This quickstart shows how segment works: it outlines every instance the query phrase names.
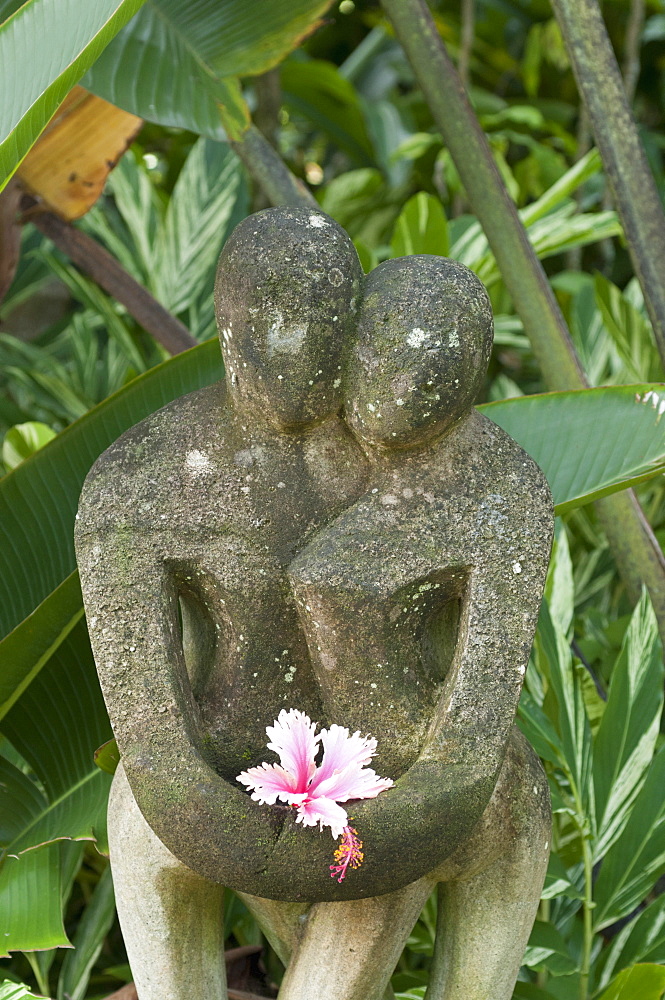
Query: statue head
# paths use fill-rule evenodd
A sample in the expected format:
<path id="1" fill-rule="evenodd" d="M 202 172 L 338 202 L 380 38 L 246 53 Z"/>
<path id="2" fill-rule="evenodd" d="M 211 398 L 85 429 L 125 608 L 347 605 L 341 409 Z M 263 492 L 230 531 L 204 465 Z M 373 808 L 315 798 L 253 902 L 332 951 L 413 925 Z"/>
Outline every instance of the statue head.
<path id="1" fill-rule="evenodd" d="M 484 379 L 492 345 L 493 325 L 489 298 L 480 280 L 464 265 L 445 258 L 421 255 L 386 261 L 365 278 L 364 294 L 347 391 L 347 419 L 359 437 L 370 443 L 386 447 L 408 447 L 423 443 L 444 433 L 471 408 Z"/>
<path id="2" fill-rule="evenodd" d="M 238 225 L 224 247 L 219 262 L 215 291 L 216 314 L 231 396 L 240 408 L 251 410 L 253 417 L 284 429 L 295 429 L 324 419 L 341 407 L 343 371 L 357 308 L 362 272 L 354 246 L 342 228 L 318 210 L 274 207 L 251 216 Z"/>

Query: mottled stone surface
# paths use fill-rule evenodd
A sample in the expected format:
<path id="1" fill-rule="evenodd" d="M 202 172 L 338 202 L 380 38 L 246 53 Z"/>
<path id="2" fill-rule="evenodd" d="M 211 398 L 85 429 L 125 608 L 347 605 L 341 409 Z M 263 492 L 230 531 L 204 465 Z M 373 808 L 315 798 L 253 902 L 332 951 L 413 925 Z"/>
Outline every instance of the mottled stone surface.
<path id="1" fill-rule="evenodd" d="M 129 782 L 142 812 L 167 849 L 198 874 L 254 895 L 278 899 L 344 900 L 394 891 L 428 873 L 463 844 L 489 802 L 501 766 L 532 641 L 549 553 L 552 517 L 548 488 L 538 468 L 506 434 L 471 408 L 489 358 L 492 330 L 490 305 L 481 284 L 464 266 L 441 258 L 413 257 L 385 263 L 363 280 L 353 246 L 336 223 L 314 210 L 272 209 L 249 218 L 238 227 L 223 251 L 217 280 L 217 312 L 228 375 L 226 382 L 175 401 L 122 436 L 95 464 L 84 487 L 77 529 L 77 550 L 95 658 Z M 257 805 L 233 779 L 241 770 L 270 758 L 264 730 L 281 708 L 301 708 L 323 726 L 334 722 L 378 737 L 377 772 L 397 779 L 394 788 L 348 809 L 365 842 L 365 864 L 340 885 L 328 876 L 334 842 L 329 833 L 300 827 L 287 807 Z"/>

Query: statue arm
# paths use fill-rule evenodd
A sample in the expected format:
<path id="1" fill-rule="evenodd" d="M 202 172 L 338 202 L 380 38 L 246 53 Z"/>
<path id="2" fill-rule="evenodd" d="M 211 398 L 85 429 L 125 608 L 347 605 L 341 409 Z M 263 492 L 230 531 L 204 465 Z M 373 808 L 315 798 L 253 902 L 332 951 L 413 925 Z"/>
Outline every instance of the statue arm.
<path id="1" fill-rule="evenodd" d="M 551 499 L 546 481 L 534 463 L 520 451 L 524 488 L 506 505 L 499 537 L 492 531 L 483 530 L 482 519 L 474 542 L 455 655 L 433 718 L 423 758 L 452 765 L 482 759 L 489 768 L 499 769 L 515 714 L 535 632 L 547 570 L 553 525 Z"/>

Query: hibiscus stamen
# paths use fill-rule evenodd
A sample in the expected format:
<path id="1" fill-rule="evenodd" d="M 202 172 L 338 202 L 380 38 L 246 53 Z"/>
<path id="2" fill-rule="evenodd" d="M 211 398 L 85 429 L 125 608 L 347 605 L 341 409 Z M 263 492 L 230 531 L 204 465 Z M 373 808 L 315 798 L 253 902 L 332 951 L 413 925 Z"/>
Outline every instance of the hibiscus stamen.
<path id="1" fill-rule="evenodd" d="M 342 836 L 342 842 L 334 853 L 336 864 L 330 866 L 331 877 L 335 879 L 338 875 L 337 881 L 341 883 L 345 877 L 349 868 L 356 869 L 363 863 L 364 855 L 362 851 L 363 843 L 357 836 L 357 830 L 349 826 L 345 826 Z"/>
<path id="2" fill-rule="evenodd" d="M 330 866 L 331 876 L 341 882 L 349 869 L 358 868 L 363 861 L 362 842 L 358 839 L 356 830 L 350 827 L 347 813 L 341 804 L 353 800 L 374 798 L 393 785 L 392 779 L 379 777 L 368 765 L 377 751 L 377 740 L 336 724 L 316 734 L 317 726 L 302 711 L 282 709 L 274 725 L 265 729 L 269 738 L 268 748 L 279 754 L 280 764 L 265 762 L 238 775 L 237 780 L 248 788 L 254 801 L 271 805 L 282 801 L 297 811 L 295 821 L 307 827 L 329 827 L 334 839 L 343 838 L 334 854 L 336 864 Z M 315 762 L 320 743 L 324 750 L 320 766 Z"/>

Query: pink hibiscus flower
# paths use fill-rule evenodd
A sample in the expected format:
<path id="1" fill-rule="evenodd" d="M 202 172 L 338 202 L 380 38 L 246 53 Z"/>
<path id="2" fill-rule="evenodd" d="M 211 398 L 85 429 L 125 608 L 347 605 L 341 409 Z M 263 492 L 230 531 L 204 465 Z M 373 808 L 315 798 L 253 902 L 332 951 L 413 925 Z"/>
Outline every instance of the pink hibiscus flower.
<path id="1" fill-rule="evenodd" d="M 334 724 L 315 735 L 316 725 L 302 712 L 292 709 L 281 711 L 275 724 L 266 728 L 270 741 L 267 747 L 279 754 L 280 764 L 265 763 L 238 774 L 237 780 L 252 790 L 252 799 L 260 803 L 274 804 L 279 800 L 297 808 L 296 821 L 306 826 L 329 826 L 334 838 L 349 836 L 347 811 L 338 803 L 354 799 L 373 798 L 393 784 L 391 779 L 381 778 L 367 765 L 376 752 L 376 739 L 361 737 L 360 731 L 350 735 L 348 729 Z M 323 748 L 321 765 L 315 764 L 320 742 Z"/>

